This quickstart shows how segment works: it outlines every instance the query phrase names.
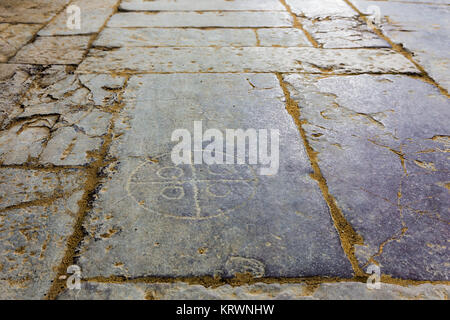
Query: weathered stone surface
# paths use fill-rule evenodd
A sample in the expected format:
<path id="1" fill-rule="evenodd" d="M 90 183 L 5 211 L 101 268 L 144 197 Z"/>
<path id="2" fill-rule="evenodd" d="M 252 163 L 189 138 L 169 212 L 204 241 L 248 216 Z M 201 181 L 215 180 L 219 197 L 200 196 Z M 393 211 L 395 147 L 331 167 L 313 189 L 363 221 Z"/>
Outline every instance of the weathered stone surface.
<path id="1" fill-rule="evenodd" d="M 124 283 L 125 284 L 83 282 L 81 290 L 67 290 L 58 297 L 62 300 L 76 299 L 83 300 L 142 300 L 146 299 L 159 300 L 312 300 L 392 300 L 410 300 L 414 299 L 429 300 L 445 300 L 450 293 L 450 287 L 446 285 L 440 285 L 424 284 L 416 286 L 402 286 L 382 283 L 379 290 L 368 290 L 366 284 L 354 282 L 326 283 L 320 285 L 316 288 L 311 288 L 304 284 L 268 284 L 260 283 L 252 285 L 243 285 L 235 287 L 226 285 L 215 288 L 209 288 L 199 285 L 189 285 L 185 283 L 162 284 Z"/>
<path id="2" fill-rule="evenodd" d="M 37 24 L 0 24 L 0 62 L 5 62 L 12 56 L 24 45 L 33 38 L 34 34 L 38 31 L 41 26 Z"/>
<path id="3" fill-rule="evenodd" d="M 74 170 L 56 173 L 32 170 L 10 169 L 0 169 L 0 175 L 7 175 L 9 178 L 7 182 L 0 185 L 0 195 L 8 197 L 8 204 L 14 204 L 18 206 L 0 210 L 0 296 L 4 299 L 43 299 L 56 274 L 55 267 L 59 265 L 64 253 L 68 236 L 73 232 L 72 228 L 78 211 L 78 202 L 83 194 L 84 175 Z M 27 205 L 22 202 L 42 200 L 42 203 L 38 202 Z M 49 195 L 52 199 L 44 200 Z"/>
<path id="4" fill-rule="evenodd" d="M 10 59 L 12 63 L 39 64 L 45 65 L 52 64 L 76 64 L 80 63 L 88 47 L 88 44 L 90 40 L 90 36 L 58 36 L 56 37 L 39 37 L 32 43 L 28 44 L 18 51 L 14 58 Z"/>
<path id="5" fill-rule="evenodd" d="M 396 43 L 401 43 L 405 48 L 413 53 L 413 57 L 427 72 L 437 82 L 448 91 L 450 91 L 450 60 L 448 54 L 450 51 L 450 27 L 448 23 L 450 16 L 450 10 L 449 6 L 409 3 L 369 1 L 355 0 L 354 3 L 360 11 L 365 12 L 371 6 L 379 6 L 382 17 L 381 26 L 383 32 Z"/>
<path id="6" fill-rule="evenodd" d="M 108 133 L 112 114 L 96 109 L 95 105 L 105 107 L 111 106 L 118 102 L 116 90 L 124 85 L 124 77 L 115 78 L 105 75 L 83 75 L 80 80 L 69 67 L 60 66 L 43 67 L 33 75 L 25 66 L 21 68 L 16 66 L 10 70 L 5 70 L 6 85 L 17 82 L 23 82 L 28 91 L 20 97 L 20 109 L 17 105 L 19 101 L 11 101 L 8 117 L 5 121 L 5 126 L 9 124 L 6 130 L 0 132 L 0 163 L 9 165 L 35 162 L 46 165 L 85 165 L 93 160 L 92 153 L 101 147 L 104 135 Z M 5 100 L 15 92 L 6 92 Z"/>
<path id="7" fill-rule="evenodd" d="M 0 3 L 0 22 L 23 23 L 43 23 L 47 22 L 62 9 L 70 0 L 23 0 L 19 1 L 13 0 L 2 0 Z"/>
<path id="8" fill-rule="evenodd" d="M 196 1 L 186 0 L 169 1 L 159 0 L 152 1 L 138 0 L 123 0 L 120 5 L 120 10 L 139 11 L 205 11 L 209 10 L 218 11 L 243 11 L 252 10 L 275 11 L 284 11 L 285 9 L 279 1 L 280 0 L 236 0 L 232 1 L 224 0 L 194 0 Z"/>
<path id="9" fill-rule="evenodd" d="M 38 159 L 50 135 L 50 131 L 56 120 L 57 116 L 51 116 L 45 118 L 41 117 L 28 120 L 20 121 L 11 126 L 6 130 L 0 132 L 0 163 L 6 165 L 17 164 L 21 164 Z"/>
<path id="10" fill-rule="evenodd" d="M 363 49 L 347 50 L 307 48 L 283 48 L 261 47 L 227 48 L 158 48 L 136 47 L 124 47 L 111 51 L 91 50 L 88 57 L 84 60 L 76 71 L 82 73 L 138 72 L 148 73 L 171 72 L 295 72 L 321 73 L 324 71 L 332 73 L 393 73 L 414 73 L 418 72 L 414 65 L 403 56 L 389 49 Z"/>
<path id="11" fill-rule="evenodd" d="M 130 79 L 125 94 L 125 108 L 116 124 L 116 137 L 110 149 L 110 156 L 119 160 L 105 172 L 107 177 L 98 192 L 98 198 L 85 224 L 87 234 L 78 261 L 85 277 L 119 275 L 134 277 L 151 275 L 160 276 L 220 275 L 229 277 L 237 273 L 250 272 L 254 277 L 271 276 L 305 276 L 320 275 L 350 277 L 352 273 L 350 264 L 344 254 L 326 206 L 316 183 L 309 175 L 311 168 L 299 140 L 299 134 L 282 101 L 284 96 L 275 75 L 266 74 L 220 75 L 151 75 L 135 76 Z M 194 120 L 202 120 L 205 128 L 276 128 L 280 130 L 280 169 L 276 176 L 259 176 L 259 166 L 247 165 L 214 166 L 200 165 L 173 165 L 168 154 L 174 144 L 171 140 L 172 131 L 179 128 L 192 129 Z"/>
<path id="12" fill-rule="evenodd" d="M 286 0 L 286 2 L 290 7 L 293 13 L 295 13 L 297 16 L 304 17 L 311 19 L 328 18 L 344 18 L 354 17 L 358 14 L 342 0 L 319 0 L 321 1 L 313 0 Z"/>
<path id="13" fill-rule="evenodd" d="M 385 47 L 389 48 L 390 46 L 386 41 L 378 37 L 374 32 L 370 31 L 365 22 L 355 18 L 340 18 L 338 19 L 310 20 L 306 19 L 301 20 L 303 26 L 323 48 L 351 48 L 374 47 Z"/>
<path id="14" fill-rule="evenodd" d="M 91 137 L 78 131 L 76 126 L 69 127 L 63 127 L 59 129 L 54 133 L 52 135 L 39 159 L 43 164 L 66 165 L 84 165 L 94 160 L 94 158 L 91 153 L 94 151 L 98 151 L 102 143 L 102 139 L 98 137 Z"/>
<path id="15" fill-rule="evenodd" d="M 290 14 L 286 12 L 191 12 L 157 12 L 153 13 L 147 12 L 130 12 L 115 14 L 107 23 L 107 27 L 288 27 L 292 26 L 292 18 Z"/>
<path id="16" fill-rule="evenodd" d="M 447 155 L 450 135 L 447 120 L 450 115 L 447 98 L 441 95 L 436 88 L 420 80 L 402 76 L 358 76 L 317 78 L 312 76 L 289 75 L 284 78 L 291 86 L 292 97 L 299 102 L 302 122 L 311 147 L 318 152 L 318 161 L 330 190 L 346 217 L 364 239 L 364 245 L 357 246 L 356 251 L 361 267 L 372 261 L 379 261 L 382 273 L 401 278 L 431 280 L 448 280 L 450 272 L 448 261 L 448 241 L 450 234 L 448 223 L 450 216 L 448 204 L 450 200 L 448 182 L 450 178 Z"/>
<path id="17" fill-rule="evenodd" d="M 75 5 L 79 7 L 81 11 L 80 22 L 81 24 L 80 29 L 69 29 L 67 26 L 67 22 L 68 16 L 66 12 L 62 12 L 49 24 L 43 29 L 39 31 L 38 35 L 41 36 L 70 35 L 75 35 L 97 33 L 106 22 L 115 10 L 116 5 L 118 4 L 118 0 L 98 0 L 94 1 L 90 0 L 79 0 L 71 2 L 71 5 Z"/>
<path id="18" fill-rule="evenodd" d="M 42 68 L 35 66 L 17 65 L 9 64 L 0 64 L 0 129 L 4 129 L 9 124 L 16 114 L 18 114 L 22 111 L 19 107 L 19 103 L 22 97 L 33 81 L 35 76 L 40 70 Z"/>
<path id="19" fill-rule="evenodd" d="M 299 47 L 312 46 L 311 44 L 302 31 L 298 29 L 284 28 L 262 28 L 256 30 L 258 37 L 260 46 L 270 46 L 293 47 Z"/>
<path id="20" fill-rule="evenodd" d="M 128 46 L 137 47 L 141 46 L 176 47 L 195 47 L 216 46 L 220 47 L 229 46 L 237 47 L 244 46 L 256 46 L 257 42 L 255 31 L 251 29 L 211 29 L 173 28 L 166 29 L 162 28 L 139 28 L 135 29 L 117 28 L 105 28 L 94 43 L 94 46 L 107 47 L 124 47 Z"/>
<path id="21" fill-rule="evenodd" d="M 94 46 L 103 47 L 125 47 L 129 46 L 134 47 L 203 47 L 207 46 L 218 47 L 239 47 L 272 46 L 295 47 L 311 46 L 307 38 L 301 30 L 290 28 L 263 28 L 254 30 L 250 29 L 230 29 L 222 28 L 216 29 L 172 28 L 167 29 L 161 28 L 140 28 L 136 29 L 116 28 L 105 28 L 94 43 Z"/>

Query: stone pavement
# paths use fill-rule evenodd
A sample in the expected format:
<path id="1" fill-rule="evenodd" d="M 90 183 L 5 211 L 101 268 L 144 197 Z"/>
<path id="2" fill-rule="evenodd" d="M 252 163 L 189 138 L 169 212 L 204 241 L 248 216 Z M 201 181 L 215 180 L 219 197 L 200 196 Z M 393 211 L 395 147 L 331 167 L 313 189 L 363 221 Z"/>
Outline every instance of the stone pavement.
<path id="1" fill-rule="evenodd" d="M 445 0 L 410 1 L 310 0 L 22 0 L 0 0 L 0 299 L 447 299 L 450 292 L 450 243 L 449 104 L 449 2 Z M 183 127 L 193 133 L 194 121 L 200 121 L 204 129 L 279 129 L 279 173 L 260 176 L 258 164 L 219 165 L 193 164 L 175 165 L 171 162 L 172 132 Z M 70 4 L 81 8 L 81 29 L 71 29 L 66 25 Z M 67 288 L 68 266 L 81 268 L 81 290 Z M 366 282 L 374 265 L 381 270 L 381 289 L 368 289 Z"/>

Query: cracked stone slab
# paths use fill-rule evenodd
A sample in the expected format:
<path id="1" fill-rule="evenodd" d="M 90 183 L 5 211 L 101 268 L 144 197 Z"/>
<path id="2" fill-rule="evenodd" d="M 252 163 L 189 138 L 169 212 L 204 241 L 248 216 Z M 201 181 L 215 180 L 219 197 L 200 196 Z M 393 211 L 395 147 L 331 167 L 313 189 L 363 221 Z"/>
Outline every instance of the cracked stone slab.
<path id="1" fill-rule="evenodd" d="M 387 48 L 391 47 L 388 42 L 381 38 L 368 28 L 366 23 L 355 18 L 341 18 L 337 19 L 314 20 L 302 19 L 301 21 L 304 29 L 309 32 L 312 36 L 319 44 L 322 48 L 361 48 L 365 47 L 380 48 L 382 47 Z"/>
<path id="2" fill-rule="evenodd" d="M 2 0 L 0 3 L 0 22 L 21 23 L 46 23 L 61 10 L 62 10 L 69 0 L 22 0 L 18 1 L 14 0 Z"/>
<path id="3" fill-rule="evenodd" d="M 450 287 L 446 285 L 423 284 L 416 286 L 402 286 L 382 283 L 379 290 L 367 289 L 366 284 L 354 282 L 328 283 L 321 284 L 314 288 L 309 287 L 305 284 L 288 284 L 284 283 L 270 284 L 261 283 L 249 285 L 232 286 L 226 285 L 215 288 L 198 285 L 191 285 L 182 282 L 176 283 L 157 283 L 153 284 L 135 283 L 107 283 L 83 282 L 80 290 L 66 290 L 57 299 L 62 300 L 183 300 L 345 300 L 411 300 L 415 299 L 426 300 L 445 300 L 450 293 Z"/>
<path id="4" fill-rule="evenodd" d="M 75 5 L 79 7 L 81 11 L 80 22 L 80 29 L 69 29 L 67 26 L 67 22 L 68 16 L 66 12 L 62 12 L 50 23 L 46 27 L 39 31 L 38 35 L 41 36 L 70 35 L 75 35 L 90 34 L 99 32 L 108 19 L 113 13 L 118 3 L 118 0 L 98 0 L 94 1 L 90 0 L 78 0 L 71 2 L 71 5 Z"/>
<path id="5" fill-rule="evenodd" d="M 317 159 L 330 191 L 347 219 L 364 240 L 364 244 L 356 245 L 356 255 L 362 267 L 374 262 L 379 263 L 382 273 L 398 278 L 422 280 L 448 280 L 450 272 L 448 261 L 448 242 L 450 237 L 449 184 L 450 179 L 448 161 L 449 139 L 450 133 L 447 121 L 450 115 L 448 99 L 440 94 L 437 88 L 418 79 L 397 75 L 372 76 L 366 75 L 320 78 L 313 76 L 288 75 L 283 78 L 289 83 L 292 97 L 298 102 L 304 129 L 311 147 L 317 152 Z"/>
<path id="6" fill-rule="evenodd" d="M 55 267 L 59 265 L 65 251 L 67 238 L 74 231 L 72 230 L 78 211 L 78 204 L 84 192 L 82 188 L 86 177 L 81 172 L 74 170 L 69 170 L 62 172 L 46 172 L 34 170 L 12 169 L 0 169 L 0 175 L 10 176 L 7 183 L 0 186 L 0 194 L 7 199 L 8 204 L 14 204 L 18 206 L 0 211 L 0 296 L 4 299 L 42 299 L 50 287 L 52 281 L 56 275 Z M 24 202 L 42 200 L 42 203 L 38 202 L 25 205 Z M 43 200 L 48 196 L 55 199 Z"/>
<path id="7" fill-rule="evenodd" d="M 107 27 L 292 27 L 292 18 L 290 14 L 286 12 L 194 12 L 157 12 L 153 13 L 147 12 L 128 12 L 115 14 L 107 23 Z"/>
<path id="8" fill-rule="evenodd" d="M 97 198 L 84 226 L 87 234 L 80 249 L 78 263 L 83 271 L 83 277 L 122 275 L 128 277 L 151 276 L 184 276 L 219 275 L 230 277 L 238 273 L 251 273 L 254 277 L 275 276 L 308 276 L 319 275 L 349 277 L 352 273 L 351 266 L 344 253 L 324 200 L 316 183 L 309 175 L 312 171 L 294 123 L 285 109 L 284 94 L 275 75 L 265 74 L 171 74 L 133 76 L 128 82 L 124 97 L 125 107 L 115 126 L 115 136 L 108 156 L 118 160 L 105 170 L 106 177 L 98 191 Z M 259 176 L 259 167 L 251 165 L 184 165 L 174 166 L 169 155 L 174 143 L 170 141 L 173 130 L 183 128 L 191 130 L 195 120 L 201 120 L 205 128 L 267 128 L 280 130 L 280 149 L 281 153 L 279 174 L 271 176 Z"/>
<path id="9" fill-rule="evenodd" d="M 3 129 L 9 125 L 15 114 L 19 114 L 21 110 L 19 106 L 19 102 L 34 80 L 35 76 L 40 72 L 41 67 L 39 66 L 16 65 L 12 64 L 0 64 L 0 129 Z"/>
<path id="10" fill-rule="evenodd" d="M 224 0 L 197 0 L 195 1 L 187 0 L 167 1 L 161 0 L 150 1 L 140 0 L 123 0 L 120 5 L 120 9 L 126 11 L 206 11 L 210 10 L 217 11 L 249 11 L 253 10 L 268 11 L 285 11 L 284 6 L 277 0 L 236 0 L 232 1 Z"/>
<path id="11" fill-rule="evenodd" d="M 81 61 L 88 47 L 90 36 L 57 36 L 53 37 L 39 37 L 32 43 L 28 44 L 18 51 L 16 55 L 9 61 L 13 63 L 38 64 L 46 65 L 51 64 L 79 64 Z"/>
<path id="12" fill-rule="evenodd" d="M 368 1 L 355 0 L 354 3 L 357 8 L 364 13 L 371 6 L 378 6 L 382 15 L 381 28 L 384 34 L 397 43 L 401 43 L 405 48 L 413 53 L 414 60 L 424 67 L 427 73 L 437 82 L 448 91 L 450 91 L 450 60 L 448 54 L 450 51 L 450 27 L 448 23 L 450 16 L 450 10 L 448 6 L 426 4 L 390 2 Z"/>
<path id="13" fill-rule="evenodd" d="M 10 111 L 6 120 L 7 127 L 0 134 L 0 163 L 7 165 L 18 165 L 33 162 L 45 165 L 84 165 L 94 161 L 93 153 L 101 147 L 104 137 L 108 132 L 112 114 L 94 106 L 110 107 L 118 103 L 117 89 L 123 87 L 125 79 L 121 77 L 113 77 L 106 75 L 87 75 L 79 76 L 73 73 L 73 68 L 65 66 L 48 66 L 30 70 L 25 66 L 15 66 L 15 68 L 5 69 L 5 85 L 20 83 L 26 84 L 27 92 L 20 97 L 20 108 L 18 107 L 19 101 L 11 101 L 16 104 L 11 106 Z M 16 92 L 7 92 L 5 100 Z"/>
<path id="14" fill-rule="evenodd" d="M 0 23 L 0 62 L 5 62 L 11 57 L 23 46 L 34 37 L 35 33 L 40 29 L 41 25 L 37 24 L 16 24 Z"/>
<path id="15" fill-rule="evenodd" d="M 160 48 L 134 47 L 124 47 L 106 51 L 97 49 L 90 50 L 88 57 L 83 61 L 76 71 L 80 73 L 102 73 L 121 72 L 148 73 L 171 72 L 299 72 L 316 73 L 327 72 L 339 74 L 344 73 L 419 73 L 412 63 L 403 56 L 389 49 L 360 49 L 350 50 L 303 48 L 250 47 L 238 48 Z"/>
<path id="16" fill-rule="evenodd" d="M 342 0 L 319 0 L 321 1 L 313 0 L 286 0 L 286 2 L 290 7 L 293 13 L 301 17 L 305 17 L 310 19 L 329 18 L 349 18 L 357 16 L 356 12 Z"/>

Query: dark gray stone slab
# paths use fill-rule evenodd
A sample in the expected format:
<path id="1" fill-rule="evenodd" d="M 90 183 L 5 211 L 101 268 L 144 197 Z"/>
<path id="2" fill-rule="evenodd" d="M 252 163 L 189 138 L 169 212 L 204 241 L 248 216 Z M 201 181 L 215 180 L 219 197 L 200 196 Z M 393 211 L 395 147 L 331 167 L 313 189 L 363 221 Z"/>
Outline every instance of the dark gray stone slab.
<path id="1" fill-rule="evenodd" d="M 250 272 L 254 277 L 273 276 L 352 276 L 351 266 L 345 255 L 318 186 L 310 176 L 311 168 L 294 123 L 285 109 L 283 93 L 275 75 L 265 74 L 188 74 L 133 76 L 129 81 L 125 96 L 125 108 L 116 124 L 117 138 L 112 143 L 110 155 L 118 160 L 105 173 L 107 177 L 98 192 L 98 198 L 85 224 L 87 234 L 78 261 L 85 277 L 120 275 L 129 277 L 148 276 L 190 276 L 213 275 L 232 276 L 237 273 Z M 203 120 L 203 128 L 232 129 L 280 129 L 280 168 L 278 174 L 266 177 L 259 174 L 259 165 L 186 165 L 174 166 L 168 155 L 174 144 L 171 140 L 172 130 L 184 128 L 192 130 L 193 122 Z"/>
<path id="2" fill-rule="evenodd" d="M 448 240 L 450 236 L 449 183 L 450 179 L 448 161 L 449 135 L 448 120 L 450 115 L 448 98 L 440 94 L 437 88 L 420 80 L 402 76 L 372 76 L 368 75 L 320 78 L 312 76 L 289 75 L 284 78 L 290 84 L 292 96 L 299 104 L 305 131 L 312 148 L 318 152 L 319 163 L 330 190 L 344 214 L 364 240 L 364 245 L 356 246 L 356 253 L 362 267 L 375 261 L 379 263 L 382 273 L 399 278 L 427 280 L 449 280 L 449 261 Z"/>

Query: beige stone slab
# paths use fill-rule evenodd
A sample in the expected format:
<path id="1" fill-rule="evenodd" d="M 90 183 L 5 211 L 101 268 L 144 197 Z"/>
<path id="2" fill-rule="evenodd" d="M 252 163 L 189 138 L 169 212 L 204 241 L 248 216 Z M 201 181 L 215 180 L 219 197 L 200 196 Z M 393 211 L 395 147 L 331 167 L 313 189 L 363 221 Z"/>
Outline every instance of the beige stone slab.
<path id="1" fill-rule="evenodd" d="M 0 3 L 0 22 L 25 23 L 46 23 L 52 18 L 69 3 L 69 0 L 2 0 Z"/>
<path id="2" fill-rule="evenodd" d="M 231 1 L 227 0 L 179 0 L 175 1 L 157 0 L 150 1 L 142 0 L 125 0 L 121 2 L 120 9 L 130 11 L 193 11 L 212 10 L 235 11 L 251 10 L 274 11 L 284 11 L 285 9 L 278 0 L 235 0 Z"/>
<path id="3" fill-rule="evenodd" d="M 35 33 L 42 27 L 38 24 L 18 24 L 0 23 L 0 62 L 5 62 L 19 50 L 23 46 L 34 37 Z"/>
<path id="4" fill-rule="evenodd" d="M 90 36 L 60 36 L 56 37 L 38 37 L 34 42 L 27 45 L 21 49 L 11 61 L 14 63 L 39 64 L 77 64 L 81 62 L 90 41 Z"/>
<path id="5" fill-rule="evenodd" d="M 172 28 L 168 29 L 160 28 L 139 28 L 135 29 L 119 28 L 105 28 L 100 34 L 94 43 L 94 46 L 109 47 L 126 47 L 130 46 L 134 47 L 147 46 L 170 47 L 172 46 L 181 47 L 185 46 L 190 47 L 215 46 L 256 46 L 257 42 L 255 31 L 251 29 L 226 29 L 222 28 L 205 30 L 192 28 Z"/>
<path id="6" fill-rule="evenodd" d="M 81 14 L 80 18 L 81 28 L 79 29 L 70 29 L 67 25 L 68 14 L 65 11 L 60 13 L 54 20 L 38 33 L 41 36 L 68 35 L 75 35 L 96 33 L 100 31 L 100 30 L 107 20 L 113 13 L 119 1 L 117 0 L 98 0 L 94 1 L 90 0 L 79 0 L 75 1 L 71 1 L 71 5 L 79 6 Z"/>
<path id="7" fill-rule="evenodd" d="M 78 68 L 76 72 L 85 73 L 104 73 L 121 72 L 144 73 L 179 72 L 302 72 L 314 73 L 329 72 L 338 74 L 347 73 L 399 73 L 414 73 L 418 72 L 414 65 L 403 56 L 389 49 L 379 49 L 375 50 L 367 49 L 343 50 L 308 48 L 283 48 L 261 47 L 231 48 L 157 48 L 135 47 L 124 47 L 109 51 L 91 50 L 89 55 Z"/>
<path id="8" fill-rule="evenodd" d="M 288 27 L 292 26 L 292 18 L 290 14 L 286 12 L 157 12 L 155 13 L 143 12 L 116 13 L 107 23 L 107 27 Z"/>

